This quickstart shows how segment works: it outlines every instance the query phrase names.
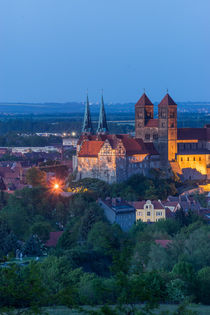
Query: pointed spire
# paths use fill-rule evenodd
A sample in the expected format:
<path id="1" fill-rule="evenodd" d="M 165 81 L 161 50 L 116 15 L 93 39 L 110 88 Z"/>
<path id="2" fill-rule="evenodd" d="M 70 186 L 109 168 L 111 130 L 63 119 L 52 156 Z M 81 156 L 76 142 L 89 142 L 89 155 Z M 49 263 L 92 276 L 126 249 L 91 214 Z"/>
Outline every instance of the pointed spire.
<path id="1" fill-rule="evenodd" d="M 167 93 L 164 97 L 159 104 L 159 106 L 164 106 L 177 105 L 168 93 L 167 91 Z"/>
<path id="2" fill-rule="evenodd" d="M 152 102 L 150 100 L 147 96 L 145 92 L 145 90 L 143 94 L 141 97 L 138 101 L 135 106 L 138 107 L 145 107 L 147 105 L 153 106 Z"/>
<path id="3" fill-rule="evenodd" d="M 102 96 L 100 110 L 98 126 L 97 133 L 100 134 L 107 134 L 108 132 L 108 128 L 106 119 L 106 115 L 104 105 L 103 94 L 103 90 L 102 92 Z"/>
<path id="4" fill-rule="evenodd" d="M 87 93 L 87 97 L 85 109 L 84 118 L 83 124 L 82 133 L 87 134 L 92 134 L 93 132 L 92 124 L 91 119 L 89 103 L 88 92 Z"/>

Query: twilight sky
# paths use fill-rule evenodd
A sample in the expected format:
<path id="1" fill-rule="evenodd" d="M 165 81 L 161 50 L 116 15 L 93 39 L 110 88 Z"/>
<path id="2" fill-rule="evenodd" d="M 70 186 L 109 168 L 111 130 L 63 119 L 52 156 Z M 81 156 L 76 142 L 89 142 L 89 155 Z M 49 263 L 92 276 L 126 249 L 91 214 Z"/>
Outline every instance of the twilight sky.
<path id="1" fill-rule="evenodd" d="M 152 101 L 158 101 L 164 96 L 167 87 L 172 97 L 177 101 L 210 101 L 210 0 L 53 0 L 0 0 L 0 102 L 56 102 L 83 101 L 88 87 L 90 100 L 95 101 L 100 100 L 101 90 L 103 86 L 105 102 L 136 102 L 145 88 Z"/>

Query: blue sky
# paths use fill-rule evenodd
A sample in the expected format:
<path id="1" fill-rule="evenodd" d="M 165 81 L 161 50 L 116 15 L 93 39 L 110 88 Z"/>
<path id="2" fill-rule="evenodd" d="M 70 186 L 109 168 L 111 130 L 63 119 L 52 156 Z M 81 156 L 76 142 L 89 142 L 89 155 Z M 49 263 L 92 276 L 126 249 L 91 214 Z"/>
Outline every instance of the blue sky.
<path id="1" fill-rule="evenodd" d="M 152 101 L 158 101 L 163 97 L 167 88 L 176 101 L 210 101 L 210 4 L 210 0 L 59 0 L 0 0 L 0 102 L 56 102 L 83 101 L 88 87 L 90 99 L 95 102 L 100 99 L 101 90 L 103 86 L 105 102 L 136 102 L 145 88 Z"/>

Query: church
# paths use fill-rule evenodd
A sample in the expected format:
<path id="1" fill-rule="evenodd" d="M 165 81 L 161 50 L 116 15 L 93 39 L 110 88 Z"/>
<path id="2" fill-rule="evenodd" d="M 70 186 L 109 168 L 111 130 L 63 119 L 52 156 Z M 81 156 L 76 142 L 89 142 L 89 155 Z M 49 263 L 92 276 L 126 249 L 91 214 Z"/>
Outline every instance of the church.
<path id="1" fill-rule="evenodd" d="M 210 126 L 207 125 L 202 128 L 177 128 L 177 105 L 168 93 L 164 97 L 158 105 L 158 118 L 154 118 L 154 106 L 146 94 L 144 93 L 135 105 L 135 137 L 125 134 L 109 134 L 104 104 L 103 95 L 101 100 L 100 111 L 97 131 L 94 135 L 91 119 L 89 101 L 87 96 L 82 132 L 82 134 L 77 144 L 77 149 L 76 156 L 73 157 L 73 168 L 77 175 L 77 180 L 88 177 L 101 179 L 109 183 L 124 181 L 134 174 L 142 174 L 148 177 L 152 169 L 161 169 L 168 175 L 175 173 L 182 179 L 210 179 Z"/>

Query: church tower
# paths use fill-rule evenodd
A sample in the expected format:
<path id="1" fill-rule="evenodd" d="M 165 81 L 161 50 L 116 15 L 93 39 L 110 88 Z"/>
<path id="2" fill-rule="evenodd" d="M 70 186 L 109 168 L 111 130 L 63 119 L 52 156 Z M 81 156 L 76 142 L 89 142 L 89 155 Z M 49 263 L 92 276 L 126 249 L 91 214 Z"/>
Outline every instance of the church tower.
<path id="1" fill-rule="evenodd" d="M 149 121 L 149 120 L 154 118 L 154 106 L 150 100 L 145 93 L 144 93 L 139 100 L 135 105 L 135 137 L 138 138 L 145 139 L 145 127 Z"/>
<path id="2" fill-rule="evenodd" d="M 89 103 L 89 99 L 87 94 L 87 97 L 85 109 L 83 124 L 82 133 L 85 134 L 92 134 L 93 132 L 92 124 L 91 119 Z"/>
<path id="3" fill-rule="evenodd" d="M 167 161 L 171 161 L 175 160 L 176 155 L 177 151 L 177 105 L 173 100 L 168 93 L 167 93 L 158 106 L 158 118 L 159 122 L 158 141 L 159 145 L 158 146 L 159 152 L 161 156 L 161 161 L 163 166 L 167 165 Z"/>
<path id="4" fill-rule="evenodd" d="M 97 134 L 108 134 L 108 128 L 107 123 L 105 110 L 104 105 L 103 94 L 102 96 L 100 110 L 99 119 L 98 123 Z"/>

